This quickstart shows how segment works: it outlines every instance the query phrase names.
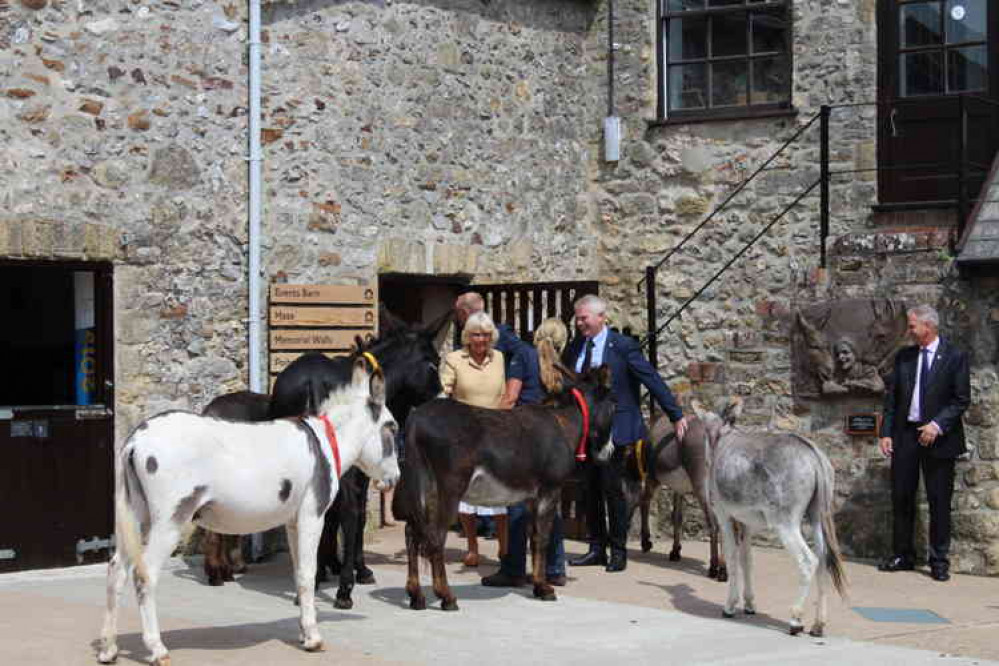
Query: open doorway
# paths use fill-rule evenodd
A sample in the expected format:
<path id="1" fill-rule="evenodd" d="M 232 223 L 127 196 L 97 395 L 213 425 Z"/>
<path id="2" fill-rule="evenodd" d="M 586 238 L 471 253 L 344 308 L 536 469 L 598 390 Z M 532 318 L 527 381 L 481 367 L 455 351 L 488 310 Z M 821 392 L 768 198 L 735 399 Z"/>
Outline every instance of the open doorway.
<path id="1" fill-rule="evenodd" d="M 458 295 L 467 289 L 469 279 L 456 276 L 439 276 L 392 274 L 384 274 L 379 277 L 379 298 L 386 308 L 396 316 L 409 323 L 426 324 L 432 322 L 452 308 Z M 447 328 L 440 333 L 437 342 L 439 346 L 447 339 Z"/>
<path id="2" fill-rule="evenodd" d="M 111 265 L 101 263 L 0 261 L 0 321 L 4 321 L 4 333 L 0 340 L 0 364 L 7 378 L 0 390 L 0 488 L 5 489 L 5 514 L 11 518 L 0 534 L 0 571 L 62 566 L 107 558 L 113 516 L 113 355 Z"/>

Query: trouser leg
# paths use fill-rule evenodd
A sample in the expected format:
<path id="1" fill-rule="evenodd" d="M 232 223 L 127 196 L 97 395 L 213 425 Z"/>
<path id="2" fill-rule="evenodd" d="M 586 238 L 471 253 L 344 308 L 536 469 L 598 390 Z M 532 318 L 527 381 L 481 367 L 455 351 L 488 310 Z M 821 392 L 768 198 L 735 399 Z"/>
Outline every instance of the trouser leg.
<path id="1" fill-rule="evenodd" d="M 913 534 L 916 509 L 916 495 L 919 477 L 919 453 L 911 444 L 907 446 L 896 446 L 892 457 L 891 478 L 893 518 L 893 550 L 894 554 L 911 560 L 915 560 L 915 552 Z"/>
<path id="2" fill-rule="evenodd" d="M 526 572 L 527 534 L 528 512 L 526 503 L 523 502 L 507 507 L 508 535 L 507 553 L 501 559 L 500 571 L 508 576 L 524 577 Z"/>
<path id="3" fill-rule="evenodd" d="M 623 484 L 624 480 L 624 473 L 625 447 L 618 447 L 608 464 L 602 470 L 603 493 L 605 497 L 608 522 L 608 540 L 612 553 L 623 557 L 626 556 L 626 544 L 629 525 L 629 513 Z"/>
<path id="4" fill-rule="evenodd" d="M 953 493 L 955 460 L 934 458 L 924 453 L 921 457 L 921 466 L 929 507 L 929 561 L 931 565 L 940 563 L 949 564 L 949 557 L 951 525 L 951 502 Z"/>

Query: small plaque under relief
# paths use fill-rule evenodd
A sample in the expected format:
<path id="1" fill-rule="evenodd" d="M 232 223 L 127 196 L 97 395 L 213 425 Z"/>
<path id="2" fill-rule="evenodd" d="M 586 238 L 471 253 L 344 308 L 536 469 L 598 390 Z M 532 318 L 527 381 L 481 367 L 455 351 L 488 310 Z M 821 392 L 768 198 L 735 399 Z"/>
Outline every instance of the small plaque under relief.
<path id="1" fill-rule="evenodd" d="M 880 415 L 876 413 L 858 413 L 847 415 L 845 432 L 850 435 L 857 436 L 877 436 L 880 424 Z"/>

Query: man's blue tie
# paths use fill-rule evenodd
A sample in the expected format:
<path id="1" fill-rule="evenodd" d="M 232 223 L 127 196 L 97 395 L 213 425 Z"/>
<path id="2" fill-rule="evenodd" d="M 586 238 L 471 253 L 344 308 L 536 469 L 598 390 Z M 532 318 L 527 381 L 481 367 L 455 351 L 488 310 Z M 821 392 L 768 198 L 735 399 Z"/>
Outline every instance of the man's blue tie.
<path id="1" fill-rule="evenodd" d="M 925 399 L 928 380 L 929 368 L 929 351 L 926 347 L 921 349 L 922 356 L 919 380 L 919 403 L 920 421 L 924 422 L 928 421 L 928 415 L 926 414 Z"/>
<path id="2" fill-rule="evenodd" d="M 581 372 L 586 372 L 591 367 L 594 344 L 593 340 L 587 337 L 585 344 L 585 351 L 583 361 L 581 368 Z"/>

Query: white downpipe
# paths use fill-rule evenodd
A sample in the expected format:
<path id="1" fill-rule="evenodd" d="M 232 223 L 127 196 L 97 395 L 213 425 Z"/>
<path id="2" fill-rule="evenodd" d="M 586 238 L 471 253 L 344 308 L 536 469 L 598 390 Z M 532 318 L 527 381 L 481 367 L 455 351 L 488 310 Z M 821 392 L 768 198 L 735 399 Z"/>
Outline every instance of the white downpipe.
<path id="1" fill-rule="evenodd" d="M 261 338 L 260 267 L 261 263 L 260 236 L 262 206 L 261 189 L 261 70 L 260 66 L 261 24 L 260 0 L 249 0 L 249 234 L 249 310 L 248 314 L 249 332 L 249 390 L 263 393 L 268 391 L 263 383 Z"/>
<path id="2" fill-rule="evenodd" d="M 261 262 L 260 235 L 262 206 L 261 189 L 261 70 L 260 66 L 261 26 L 260 0 L 249 0 L 249 210 L 248 261 L 249 303 L 248 310 L 249 338 L 249 387 L 251 391 L 263 393 L 269 390 L 264 384 L 261 363 L 260 266 Z M 257 562 L 263 553 L 263 534 L 255 533 L 250 538 L 250 559 Z"/>

